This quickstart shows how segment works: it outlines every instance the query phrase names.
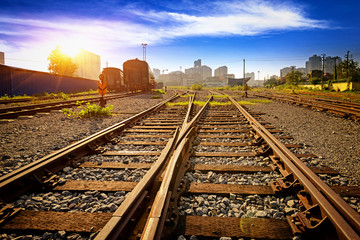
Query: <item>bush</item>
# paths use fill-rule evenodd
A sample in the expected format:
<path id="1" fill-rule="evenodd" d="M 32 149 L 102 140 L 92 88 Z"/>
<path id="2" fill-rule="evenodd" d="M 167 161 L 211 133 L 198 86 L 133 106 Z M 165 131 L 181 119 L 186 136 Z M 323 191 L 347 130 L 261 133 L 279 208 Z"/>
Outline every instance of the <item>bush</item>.
<path id="1" fill-rule="evenodd" d="M 313 77 L 315 78 L 310 78 L 309 81 L 310 84 L 315 85 L 321 83 L 322 79 L 317 77 Z"/>
<path id="2" fill-rule="evenodd" d="M 114 105 L 110 105 L 104 108 L 96 104 L 86 103 L 85 105 L 81 105 L 83 104 L 83 101 L 77 101 L 78 108 L 81 109 L 79 113 L 77 115 L 78 118 L 85 118 L 96 117 L 109 116 L 112 114 L 113 106 Z M 64 108 L 63 110 L 62 108 L 62 112 L 68 116 L 76 115 L 76 111 L 75 113 L 72 109 L 68 109 Z"/>
<path id="3" fill-rule="evenodd" d="M 104 108 L 96 104 L 94 104 L 86 103 L 86 104 L 80 112 L 79 111 L 78 117 L 81 118 L 99 117 L 104 116 L 110 116 L 113 109 L 113 105 L 110 105 Z"/>
<path id="4" fill-rule="evenodd" d="M 193 84 L 191 87 L 192 90 L 201 90 L 203 86 L 200 84 Z"/>

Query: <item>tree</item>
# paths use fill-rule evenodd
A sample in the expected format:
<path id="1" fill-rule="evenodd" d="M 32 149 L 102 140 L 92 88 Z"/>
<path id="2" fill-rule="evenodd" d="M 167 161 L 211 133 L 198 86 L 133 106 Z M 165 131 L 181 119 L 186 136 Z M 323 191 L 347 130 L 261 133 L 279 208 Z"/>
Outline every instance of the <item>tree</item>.
<path id="1" fill-rule="evenodd" d="M 348 60 L 346 59 L 340 63 L 337 67 L 337 75 L 338 79 L 347 79 L 345 80 L 349 83 L 352 81 L 360 81 L 360 67 L 358 62 L 356 61 L 351 57 Z"/>
<path id="2" fill-rule="evenodd" d="M 59 45 L 58 47 L 57 45 L 56 49 L 51 52 L 48 58 L 50 62 L 48 68 L 50 72 L 50 73 L 63 75 L 68 76 L 74 76 L 76 71 L 77 71 L 78 67 L 73 61 L 71 57 L 61 52 Z"/>
<path id="3" fill-rule="evenodd" d="M 297 86 L 301 80 L 302 73 L 298 71 L 293 71 L 291 72 L 286 74 L 285 76 L 286 82 L 291 84 Z"/>

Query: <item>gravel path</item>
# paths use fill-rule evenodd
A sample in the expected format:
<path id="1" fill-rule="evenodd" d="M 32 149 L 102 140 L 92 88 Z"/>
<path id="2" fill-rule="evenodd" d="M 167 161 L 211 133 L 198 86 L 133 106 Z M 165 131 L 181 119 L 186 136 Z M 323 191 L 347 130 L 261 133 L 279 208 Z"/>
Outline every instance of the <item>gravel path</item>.
<path id="1" fill-rule="evenodd" d="M 350 120 L 330 115 L 326 113 L 282 103 L 274 102 L 273 103 L 250 105 L 245 106 L 250 110 L 261 112 L 266 114 L 261 115 L 262 119 L 269 122 L 278 129 L 282 130 L 293 137 L 295 143 L 305 144 L 306 150 L 318 156 L 318 161 L 329 167 L 336 169 L 349 180 L 349 185 L 360 185 L 360 123 Z"/>
<path id="2" fill-rule="evenodd" d="M 154 93 L 145 94 L 108 101 L 107 105 L 114 105 L 113 112 L 115 113 L 110 117 L 83 119 L 79 119 L 73 116 L 69 117 L 62 113 L 53 113 L 44 116 L 37 115 L 29 119 L 17 119 L 12 122 L 0 124 L 0 176 L 5 174 L 41 158 L 76 141 L 80 140 L 112 125 L 152 106 L 172 96 L 172 91 L 162 95 L 156 95 L 161 97 L 153 100 Z"/>

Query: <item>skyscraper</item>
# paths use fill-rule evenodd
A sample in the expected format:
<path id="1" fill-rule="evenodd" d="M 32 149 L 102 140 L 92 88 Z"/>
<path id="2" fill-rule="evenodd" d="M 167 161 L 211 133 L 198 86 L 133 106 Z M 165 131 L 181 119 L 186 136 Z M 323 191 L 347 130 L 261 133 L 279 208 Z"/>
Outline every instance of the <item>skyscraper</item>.
<path id="1" fill-rule="evenodd" d="M 315 70 L 322 70 L 322 60 L 320 56 L 317 56 L 316 54 L 314 55 L 313 56 L 309 58 L 309 65 L 307 70 L 310 72 L 310 71 Z"/>

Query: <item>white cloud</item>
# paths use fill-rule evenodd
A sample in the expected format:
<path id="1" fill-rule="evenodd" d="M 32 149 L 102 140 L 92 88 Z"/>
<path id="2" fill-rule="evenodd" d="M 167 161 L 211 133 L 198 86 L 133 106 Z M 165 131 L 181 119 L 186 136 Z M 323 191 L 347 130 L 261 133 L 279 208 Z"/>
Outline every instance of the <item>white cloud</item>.
<path id="1" fill-rule="evenodd" d="M 130 7 L 128 11 L 121 9 L 129 15 L 128 21 L 120 20 L 103 20 L 87 18 L 72 19 L 55 16 L 48 20 L 34 19 L 25 19 L 18 17 L 0 17 L 1 28 L 0 33 L 8 37 L 3 40 L 0 46 L 6 46 L 21 47 L 20 51 L 31 48 L 45 59 L 50 50 L 63 42 L 71 42 L 95 53 L 103 55 L 119 54 L 119 49 L 139 45 L 144 42 L 154 45 L 181 37 L 204 36 L 250 36 L 290 30 L 316 29 L 327 28 L 327 22 L 308 18 L 300 7 L 285 3 L 263 0 L 243 0 L 245 1 L 215 2 L 203 4 L 195 12 L 196 6 L 192 3 L 190 13 L 185 10 L 181 12 L 171 12 L 151 10 L 147 11 L 140 11 Z M 14 52 L 17 48 L 7 48 Z"/>
<path id="2" fill-rule="evenodd" d="M 305 17 L 303 11 L 297 7 L 282 3 L 275 3 L 263 0 L 245 0 L 247 1 L 215 2 L 207 5 L 208 10 L 207 14 L 203 13 L 199 16 L 184 13 L 147 11 L 149 12 L 130 11 L 133 15 L 137 16 L 140 21 L 136 23 L 132 22 L 99 20 L 89 19 L 67 19 L 43 20 L 0 17 L 0 23 L 12 25 L 19 25 L 23 28 L 20 34 L 16 29 L 18 28 L 9 28 L 1 33 L 9 35 L 22 35 L 39 39 L 49 40 L 48 38 L 62 39 L 66 35 L 72 37 L 80 36 L 91 41 L 110 43 L 117 43 L 123 46 L 129 46 L 136 45 L 144 41 L 153 44 L 178 37 L 197 36 L 216 36 L 237 35 L 241 36 L 256 35 L 277 31 L 302 29 L 327 28 L 327 23 L 324 21 L 315 20 Z M 203 5 L 201 9 L 205 9 Z"/>

